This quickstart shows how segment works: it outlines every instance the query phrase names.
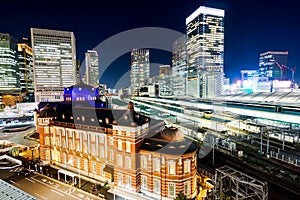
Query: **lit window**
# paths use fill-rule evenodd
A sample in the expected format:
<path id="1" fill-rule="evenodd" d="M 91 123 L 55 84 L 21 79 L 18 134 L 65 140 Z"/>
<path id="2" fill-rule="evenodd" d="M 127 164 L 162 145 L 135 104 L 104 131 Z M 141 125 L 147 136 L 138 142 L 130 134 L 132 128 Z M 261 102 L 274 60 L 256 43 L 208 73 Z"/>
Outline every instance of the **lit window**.
<path id="1" fill-rule="evenodd" d="M 131 185 L 132 185 L 131 181 L 131 177 L 129 176 L 127 176 L 126 179 L 126 187 L 127 189 L 131 189 Z"/>
<path id="2" fill-rule="evenodd" d="M 148 181 L 147 176 L 142 176 L 141 178 L 142 186 L 141 184 L 142 189 L 147 190 Z"/>
<path id="3" fill-rule="evenodd" d="M 131 169 L 131 157 L 127 156 L 125 158 L 125 168 L 130 169 Z"/>
<path id="4" fill-rule="evenodd" d="M 118 142 L 118 150 L 121 151 L 122 151 L 122 140 L 119 139 Z"/>
<path id="5" fill-rule="evenodd" d="M 153 160 L 153 168 L 154 172 L 160 172 L 160 160 L 157 158 Z"/>
<path id="6" fill-rule="evenodd" d="M 122 155 L 118 154 L 117 157 L 117 165 L 121 167 L 123 166 L 123 164 Z"/>
<path id="7" fill-rule="evenodd" d="M 109 141 L 109 145 L 111 145 L 112 147 L 113 143 L 113 137 L 110 137 Z"/>
<path id="8" fill-rule="evenodd" d="M 69 157 L 68 164 L 72 166 L 74 165 L 73 156 L 71 154 Z"/>
<path id="9" fill-rule="evenodd" d="M 88 171 L 88 160 L 84 160 L 84 170 L 87 171 Z"/>
<path id="10" fill-rule="evenodd" d="M 118 186 L 122 186 L 123 184 L 123 175 L 119 173 L 118 176 Z"/>
<path id="11" fill-rule="evenodd" d="M 103 158 L 104 158 L 105 152 L 104 146 L 100 146 L 100 157 Z"/>
<path id="12" fill-rule="evenodd" d="M 160 194 L 161 187 L 160 186 L 160 181 L 156 179 L 154 179 L 154 193 L 156 194 Z"/>
<path id="13" fill-rule="evenodd" d="M 131 145 L 129 141 L 126 141 L 126 152 L 131 152 Z"/>
<path id="14" fill-rule="evenodd" d="M 92 165 L 92 173 L 95 174 L 96 174 L 96 162 L 93 162 Z"/>
<path id="15" fill-rule="evenodd" d="M 103 134 L 101 134 L 100 136 L 99 134 L 100 143 L 103 144 L 104 144 L 105 138 Z"/>
<path id="16" fill-rule="evenodd" d="M 171 197 L 175 197 L 175 184 L 173 183 L 169 183 L 168 186 L 168 196 Z"/>
<path id="17" fill-rule="evenodd" d="M 190 167 L 191 163 L 190 160 L 185 160 L 184 163 L 184 171 L 185 175 L 186 173 L 190 173 Z"/>
<path id="18" fill-rule="evenodd" d="M 169 171 L 169 175 L 175 175 L 176 166 L 174 165 L 177 164 L 173 161 L 169 161 L 168 166 Z"/>
<path id="19" fill-rule="evenodd" d="M 77 168 L 80 169 L 81 169 L 80 160 L 80 158 L 77 158 Z"/>
<path id="20" fill-rule="evenodd" d="M 190 189 L 190 181 L 186 181 L 184 184 L 184 194 L 187 196 L 189 196 L 191 192 Z"/>
<path id="21" fill-rule="evenodd" d="M 142 156 L 141 159 L 141 168 L 145 170 L 147 170 L 147 157 L 146 156 Z"/>
<path id="22" fill-rule="evenodd" d="M 100 174 L 101 176 L 105 176 L 104 170 L 105 164 L 101 164 L 100 167 Z"/>

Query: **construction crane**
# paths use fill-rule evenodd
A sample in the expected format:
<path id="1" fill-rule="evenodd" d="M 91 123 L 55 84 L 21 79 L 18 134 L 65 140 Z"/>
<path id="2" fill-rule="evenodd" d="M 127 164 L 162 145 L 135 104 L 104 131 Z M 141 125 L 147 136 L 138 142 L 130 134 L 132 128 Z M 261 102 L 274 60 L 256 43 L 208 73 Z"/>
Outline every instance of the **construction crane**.
<path id="1" fill-rule="evenodd" d="M 285 68 L 291 71 L 292 73 L 292 79 L 291 80 L 293 84 L 294 82 L 294 76 L 296 69 L 296 67 L 291 68 L 287 66 L 283 65 L 281 65 L 277 62 L 279 61 L 274 60 L 274 63 L 280 68 L 281 72 L 281 81 L 283 77 L 283 72 Z"/>
<path id="2" fill-rule="evenodd" d="M 285 66 L 284 65 L 280 65 L 277 60 L 274 60 L 274 62 L 279 68 L 281 72 L 281 80 L 283 80 L 283 72 L 285 68 Z"/>

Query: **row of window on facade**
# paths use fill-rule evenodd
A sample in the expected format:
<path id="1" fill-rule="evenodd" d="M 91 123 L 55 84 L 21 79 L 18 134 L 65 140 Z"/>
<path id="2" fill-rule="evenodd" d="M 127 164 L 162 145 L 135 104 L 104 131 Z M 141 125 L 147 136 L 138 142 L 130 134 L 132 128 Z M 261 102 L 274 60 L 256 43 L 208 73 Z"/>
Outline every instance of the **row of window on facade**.
<path id="1" fill-rule="evenodd" d="M 130 156 L 124 156 L 120 154 L 117 154 L 116 161 L 117 166 L 130 170 L 132 169 L 132 157 Z M 167 162 L 167 171 L 168 175 L 176 175 L 176 162 L 173 160 L 171 160 Z M 154 158 L 151 162 L 152 162 L 152 168 L 153 172 L 160 172 L 162 163 L 161 165 L 162 160 L 158 158 Z M 191 172 L 191 161 L 192 160 L 188 159 L 183 161 L 183 173 L 186 174 Z M 147 157 L 142 155 L 140 161 L 140 165 L 142 170 L 149 170 Z M 112 149 L 108 149 L 109 157 L 109 161 L 113 162 L 114 160 L 114 150 Z M 105 154 L 105 150 L 103 146 L 100 149 L 100 158 L 106 158 Z M 60 159 L 58 155 L 57 160 L 60 163 Z M 72 155 L 72 159 L 70 158 L 68 159 L 72 161 L 73 160 L 73 156 Z M 126 162 L 123 162 L 123 158 L 124 160 Z"/>
<path id="2" fill-rule="evenodd" d="M 131 181 L 131 176 L 118 173 L 118 186 L 121 187 L 126 187 L 126 189 L 131 189 L 132 184 Z M 168 181 L 167 183 L 166 181 L 163 183 L 168 185 L 168 197 L 172 197 L 171 198 L 176 196 L 176 184 Z M 159 195 L 161 195 L 161 191 L 162 189 L 161 184 L 161 180 L 157 179 L 153 179 L 153 193 Z M 149 185 L 149 181 L 147 176 L 142 175 L 141 178 L 141 186 L 142 192 L 146 192 L 150 190 Z M 187 196 L 189 196 L 191 193 L 191 181 L 189 180 L 184 182 L 184 188 L 183 193 Z M 124 185 L 124 177 L 125 175 L 125 181 L 126 181 Z"/>
<path id="3" fill-rule="evenodd" d="M 61 160 L 61 152 L 57 151 L 53 151 L 52 154 L 52 156 L 56 162 L 64 164 L 69 166 L 74 167 L 78 169 L 82 169 L 81 164 L 81 160 L 83 160 L 83 170 L 87 172 L 90 171 L 92 174 L 97 175 L 97 170 L 96 172 L 97 167 L 97 163 L 96 161 L 92 161 L 91 164 L 92 164 L 92 168 L 93 169 L 89 170 L 88 166 L 89 161 L 88 159 L 78 158 L 73 158 L 75 157 L 71 155 L 67 155 L 67 153 L 62 153 L 63 157 Z M 105 177 L 105 175 L 104 168 L 106 164 L 102 163 L 98 163 L 100 166 L 100 170 L 99 175 Z M 46 160 L 50 160 L 50 151 L 47 151 L 46 156 Z M 78 162 L 74 162 L 75 159 Z"/>
<path id="4" fill-rule="evenodd" d="M 100 143 L 104 143 L 105 138 L 106 134 L 104 133 L 95 132 L 95 133 L 90 132 L 80 131 L 73 129 L 63 129 L 55 127 L 50 127 L 50 133 L 61 135 L 61 136 L 66 137 L 79 139 L 82 138 L 83 140 L 87 140 L 89 137 L 91 141 L 94 142 L 96 141 L 96 137 L 99 136 L 100 142 Z M 118 136 L 119 135 L 128 136 L 133 135 L 133 133 L 129 131 L 119 130 L 114 130 Z M 49 126 L 45 126 L 44 129 L 44 133 L 49 133 Z M 43 119 L 46 121 L 42 124 L 46 123 L 50 123 L 48 119 Z M 141 130 L 137 130 L 137 134 L 139 135 L 141 134 Z M 109 123 L 109 119 L 107 118 L 105 118 L 106 123 Z M 101 123 L 104 121 L 101 119 L 97 120 Z M 84 115 L 82 119 L 84 122 Z M 94 119 L 91 119 L 91 121 L 94 121 Z M 78 116 L 77 119 L 79 120 Z M 113 141 L 109 142 L 112 143 Z M 74 118 L 72 117 L 71 117 L 72 119 Z M 64 119 L 64 114 L 63 117 Z"/>
<path id="5" fill-rule="evenodd" d="M 180 163 L 176 163 L 176 161 L 172 160 L 171 160 L 167 162 L 167 173 L 170 175 L 176 175 L 176 165 Z M 162 160 L 164 160 L 159 158 L 155 158 L 151 161 L 152 163 L 152 170 L 155 172 L 160 172 L 161 170 Z M 189 159 L 183 161 L 183 173 L 186 174 L 191 172 L 191 160 Z M 148 170 L 148 161 L 147 156 L 142 155 L 141 158 L 141 169 L 144 170 Z"/>
<path id="6" fill-rule="evenodd" d="M 87 101 L 96 100 L 96 97 L 92 97 L 88 96 L 87 98 L 85 97 L 76 97 L 76 99 L 74 100 L 78 101 L 82 101 L 89 100 Z M 66 101 L 72 101 L 72 97 L 66 97 L 66 99 L 65 97 Z"/>
<path id="7" fill-rule="evenodd" d="M 94 143 L 92 138 L 91 142 L 84 140 L 67 139 L 59 137 L 51 137 L 51 141 L 50 141 L 48 136 L 46 136 L 45 139 L 45 144 L 48 146 L 52 145 L 55 146 L 71 150 L 75 150 L 75 151 L 93 155 L 94 156 L 101 156 L 104 151 L 101 149 L 104 149 L 104 142 L 104 137 L 100 137 L 100 144 L 103 144 L 103 145 L 99 145 L 99 143 Z M 131 142 L 129 141 L 122 141 L 120 138 L 117 142 L 117 150 L 119 151 L 123 151 L 123 143 L 125 143 L 125 152 L 130 153 L 131 151 Z M 109 145 L 113 147 L 113 138 L 109 136 Z"/>
<path id="8" fill-rule="evenodd" d="M 74 157 L 65 153 L 63 153 L 63 162 L 65 165 L 69 165 L 81 169 L 81 158 L 76 158 L 77 162 L 75 165 L 74 161 Z M 126 176 L 120 173 L 118 175 L 118 186 L 123 187 L 125 186 L 127 189 L 131 189 L 132 185 L 131 176 L 127 175 L 126 178 L 126 184 L 124 184 L 124 180 L 123 177 Z M 158 179 L 153 179 L 153 192 L 156 194 L 160 195 L 161 191 L 161 181 Z M 176 188 L 175 183 L 168 182 L 168 196 L 171 197 L 175 197 L 176 192 Z M 145 191 L 149 190 L 148 185 L 148 177 L 142 174 L 141 179 L 141 187 L 143 191 Z M 190 195 L 191 189 L 191 181 L 187 180 L 189 181 L 184 182 L 184 194 L 189 195 Z M 97 162 L 92 162 L 92 166 L 91 173 L 94 175 L 98 174 L 97 173 L 96 169 L 97 165 Z M 105 165 L 106 164 L 100 164 L 100 170 L 99 175 L 104 177 L 105 175 L 104 169 Z M 83 162 L 83 169 L 84 171 L 88 171 L 88 159 L 84 159 Z M 61 162 L 60 156 L 61 156 L 60 152 L 55 152 L 55 153 L 54 157 L 57 162 Z M 46 159 L 50 159 L 50 154 L 49 150 L 47 154 L 46 152 Z M 130 163 L 132 162 L 128 162 L 126 163 Z"/>

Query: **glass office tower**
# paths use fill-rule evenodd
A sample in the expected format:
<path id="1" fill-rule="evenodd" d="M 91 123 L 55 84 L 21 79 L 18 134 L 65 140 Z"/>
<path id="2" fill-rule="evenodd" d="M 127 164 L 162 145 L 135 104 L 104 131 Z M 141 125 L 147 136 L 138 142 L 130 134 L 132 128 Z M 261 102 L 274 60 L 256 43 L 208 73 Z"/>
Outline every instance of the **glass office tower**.
<path id="1" fill-rule="evenodd" d="M 269 80 L 289 80 L 288 71 L 289 70 L 285 67 L 279 67 L 281 66 L 288 66 L 288 51 L 280 52 L 273 51 L 269 51 L 267 52 L 261 53 L 259 59 L 259 73 L 261 77 L 265 77 Z"/>
<path id="2" fill-rule="evenodd" d="M 186 95 L 186 85 L 187 65 L 186 42 L 186 36 L 182 36 L 173 42 L 172 47 L 172 88 L 174 96 L 179 96 L 181 97 Z"/>
<path id="3" fill-rule="evenodd" d="M 31 36 L 33 51 L 34 74 L 35 96 L 35 102 L 48 101 L 62 101 L 64 88 L 75 84 L 76 80 L 76 61 L 75 38 L 73 32 L 62 31 L 54 30 L 31 28 Z"/>
<path id="4" fill-rule="evenodd" d="M 145 49 L 133 49 L 131 52 L 131 72 L 130 76 L 131 88 L 131 94 L 134 95 L 138 95 L 140 86 L 147 84 L 150 77 L 150 73 L 149 54 L 149 50 Z"/>
<path id="5" fill-rule="evenodd" d="M 34 96 L 34 91 L 33 72 L 32 52 L 32 48 L 24 41 L 24 43 L 18 43 L 18 61 L 19 65 L 20 81 L 20 85 L 21 91 L 22 93 L 26 93 L 26 95 L 28 99 L 26 100 L 33 100 Z"/>
<path id="6" fill-rule="evenodd" d="M 86 70 L 85 74 L 86 80 L 86 84 L 91 85 L 95 87 L 97 87 L 99 84 L 99 68 L 98 59 L 98 55 L 97 51 L 93 50 L 88 50 L 85 54 Z"/>
<path id="7" fill-rule="evenodd" d="M 189 96 L 201 98 L 208 98 L 220 95 L 223 93 L 223 82 L 224 72 L 223 73 L 224 64 L 224 10 L 201 6 L 186 19 L 187 35 L 187 84 L 186 95 Z"/>
<path id="8" fill-rule="evenodd" d="M 0 92 L 2 93 L 6 93 L 19 92 L 20 90 L 19 71 L 17 53 L 17 41 L 15 38 L 8 34 L 4 33 L 0 33 Z"/>

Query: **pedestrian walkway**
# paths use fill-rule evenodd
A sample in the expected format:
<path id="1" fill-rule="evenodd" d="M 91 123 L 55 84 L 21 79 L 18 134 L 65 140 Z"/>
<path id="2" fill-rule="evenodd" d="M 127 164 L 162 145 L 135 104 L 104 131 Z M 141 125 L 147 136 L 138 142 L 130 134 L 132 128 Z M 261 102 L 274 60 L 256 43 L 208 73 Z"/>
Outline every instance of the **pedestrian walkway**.
<path id="1" fill-rule="evenodd" d="M 74 182 L 74 183 L 69 179 L 67 177 L 67 179 L 60 177 L 60 180 L 58 180 L 58 171 L 60 168 L 51 165 L 41 166 L 38 165 L 34 168 L 37 168 L 37 172 L 38 172 L 44 175 L 52 178 L 60 182 L 71 185 L 79 189 L 92 194 L 99 197 L 107 199 L 114 199 L 113 194 L 108 192 L 110 188 L 109 184 L 105 184 L 102 182 L 94 180 L 91 179 L 82 175 L 80 177 L 80 181 L 76 178 Z M 117 196 L 116 195 L 116 200 L 124 200 L 118 196 Z"/>

